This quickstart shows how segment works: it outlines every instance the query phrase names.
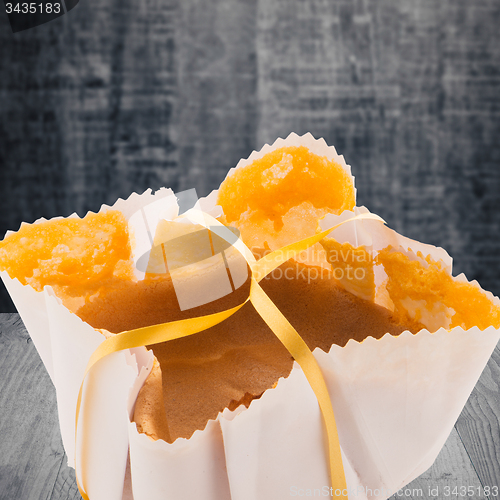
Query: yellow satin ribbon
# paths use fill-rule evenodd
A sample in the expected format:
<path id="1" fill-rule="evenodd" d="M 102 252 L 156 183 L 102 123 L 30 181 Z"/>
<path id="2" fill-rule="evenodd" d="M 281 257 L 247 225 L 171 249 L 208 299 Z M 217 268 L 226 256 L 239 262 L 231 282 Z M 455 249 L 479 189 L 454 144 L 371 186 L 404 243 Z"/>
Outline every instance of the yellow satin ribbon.
<path id="1" fill-rule="evenodd" d="M 385 222 L 375 214 L 366 213 L 357 215 L 315 235 L 296 242 L 270 253 L 256 261 L 252 253 L 240 239 L 232 245 L 239 250 L 249 265 L 251 272 L 251 283 L 249 295 L 245 301 L 236 307 L 213 314 L 125 331 L 111 336 L 102 342 L 89 359 L 78 395 L 75 420 L 75 454 L 76 454 L 78 423 L 81 406 L 83 384 L 91 368 L 100 360 L 109 354 L 127 349 L 160 343 L 188 336 L 205 330 L 220 323 L 235 313 L 249 301 L 301 367 L 317 398 L 327 432 L 330 477 L 333 490 L 340 493 L 339 498 L 347 498 L 347 490 L 335 418 L 327 387 L 319 365 L 305 342 L 259 285 L 259 281 L 288 260 L 318 242 L 344 223 L 356 220 L 369 219 Z M 229 242 L 234 241 L 234 234 L 217 220 L 205 213 L 191 210 L 185 214 L 186 218 L 215 232 Z M 84 487 L 85 475 L 82 467 L 81 482 L 77 476 L 77 485 L 84 500 L 90 500 Z M 75 456 L 75 469 L 77 465 L 77 456 Z"/>

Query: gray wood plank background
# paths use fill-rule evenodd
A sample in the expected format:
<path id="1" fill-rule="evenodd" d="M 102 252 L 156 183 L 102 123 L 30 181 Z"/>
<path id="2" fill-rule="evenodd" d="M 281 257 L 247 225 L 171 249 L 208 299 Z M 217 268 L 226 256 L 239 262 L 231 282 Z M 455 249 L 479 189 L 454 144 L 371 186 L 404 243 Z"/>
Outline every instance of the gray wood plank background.
<path id="1" fill-rule="evenodd" d="M 478 280 L 484 287 L 500 295 L 500 91 L 500 0 L 163 0 L 83 0 L 66 16 L 33 29 L 12 35 L 5 13 L 0 13 L 0 234 L 41 216 L 82 214 L 136 191 L 164 186 L 179 190 L 195 187 L 202 196 L 218 186 L 228 169 L 255 149 L 292 131 L 322 136 L 345 156 L 357 179 L 358 201 L 384 217 L 391 227 L 411 237 L 445 247 L 455 259 L 455 270 Z M 15 311 L 2 287 L 0 311 Z"/>
<path id="2" fill-rule="evenodd" d="M 18 314 L 2 313 L 0 317 L 0 445 L 0 500 L 26 499 L 31 500 L 81 500 L 76 484 L 74 470 L 68 467 L 59 431 L 54 387 Z M 415 500 L 458 499 L 463 498 L 495 500 L 500 494 L 497 489 L 500 485 L 500 445 L 499 441 L 500 397 L 500 349 L 497 347 L 439 456 L 430 469 L 390 499 L 397 500 L 404 498 Z M 460 487 L 464 487 L 467 493 L 460 493 Z M 454 488 L 458 488 L 458 494 L 452 494 Z"/>

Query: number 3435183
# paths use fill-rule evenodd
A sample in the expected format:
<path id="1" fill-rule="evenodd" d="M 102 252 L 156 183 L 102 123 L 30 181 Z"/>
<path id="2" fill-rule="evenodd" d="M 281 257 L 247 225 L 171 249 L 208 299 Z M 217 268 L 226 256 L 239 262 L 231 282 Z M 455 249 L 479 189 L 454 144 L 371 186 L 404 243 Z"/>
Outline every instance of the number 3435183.
<path id="1" fill-rule="evenodd" d="M 6 3 L 6 13 L 9 14 L 13 13 L 24 14 L 59 14 L 61 11 L 61 3 L 40 3 L 32 2 L 30 3 Z"/>

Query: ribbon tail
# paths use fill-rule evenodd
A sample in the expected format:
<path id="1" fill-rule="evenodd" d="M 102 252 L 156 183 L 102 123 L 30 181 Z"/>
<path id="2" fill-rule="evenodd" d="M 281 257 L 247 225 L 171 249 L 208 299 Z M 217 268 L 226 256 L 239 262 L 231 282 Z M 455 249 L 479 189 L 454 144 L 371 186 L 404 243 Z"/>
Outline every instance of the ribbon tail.
<path id="1" fill-rule="evenodd" d="M 327 387 L 321 370 L 310 349 L 298 333 L 279 310 L 254 278 L 252 278 L 250 299 L 256 310 L 298 363 L 301 367 L 307 379 L 317 398 L 324 421 L 327 433 L 331 484 L 335 491 L 340 490 L 339 498 L 347 498 L 347 488 L 337 428 L 333 409 Z"/>

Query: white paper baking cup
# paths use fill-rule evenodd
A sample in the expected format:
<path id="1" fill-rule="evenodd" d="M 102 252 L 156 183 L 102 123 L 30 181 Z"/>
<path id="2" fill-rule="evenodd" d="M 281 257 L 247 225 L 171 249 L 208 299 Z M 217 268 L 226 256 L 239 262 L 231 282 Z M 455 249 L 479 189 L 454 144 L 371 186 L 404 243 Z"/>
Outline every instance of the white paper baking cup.
<path id="1" fill-rule="evenodd" d="M 317 401 L 299 366 L 295 364 L 291 374 L 249 406 L 225 411 L 189 439 L 179 439 L 171 444 L 139 434 L 131 418 L 137 394 L 152 367 L 153 355 L 143 347 L 109 355 L 93 368 L 85 383 L 80 424 L 86 428 L 86 443 L 78 443 L 79 463 L 85 463 L 87 492 L 92 500 L 119 500 L 133 492 L 134 499 L 209 500 L 283 500 L 295 496 L 325 496 L 330 489 L 324 429 Z M 369 337 L 360 343 L 350 340 L 345 347 L 333 345 L 328 354 L 317 348 L 314 352 L 326 380 L 336 417 L 350 499 L 385 499 L 429 468 L 441 449 L 500 337 L 500 331 L 490 327 L 486 329 L 422 331 L 415 335 L 405 331 L 397 337 L 387 334 L 379 340 Z M 87 361 L 105 337 L 65 308 L 49 286 L 40 293 L 2 272 L 1 276 L 42 359 L 56 388 L 61 433 L 69 464 L 74 465 L 76 400 Z M 163 189 L 153 195 L 150 190 L 116 202 L 111 208 L 120 210 L 129 221 L 135 237 L 134 260 L 150 249 L 155 228 L 161 218 L 174 218 L 178 212 L 170 191 Z M 391 245 L 430 255 L 451 270 L 451 259 L 444 250 L 404 238 L 376 221 L 350 222 L 332 234 L 340 241 L 369 245 L 376 250 Z M 331 158 L 350 169 L 332 147 L 308 134 L 301 137 L 293 134 L 286 139 L 280 139 L 239 163 L 236 169 L 280 146 L 304 145 L 317 154 Z M 220 212 L 214 193 L 200 201 L 198 206 L 214 215 Z M 340 216 L 327 216 L 322 223 L 325 227 L 354 214 L 346 212 Z M 123 487 L 129 458 L 129 476 Z"/>

